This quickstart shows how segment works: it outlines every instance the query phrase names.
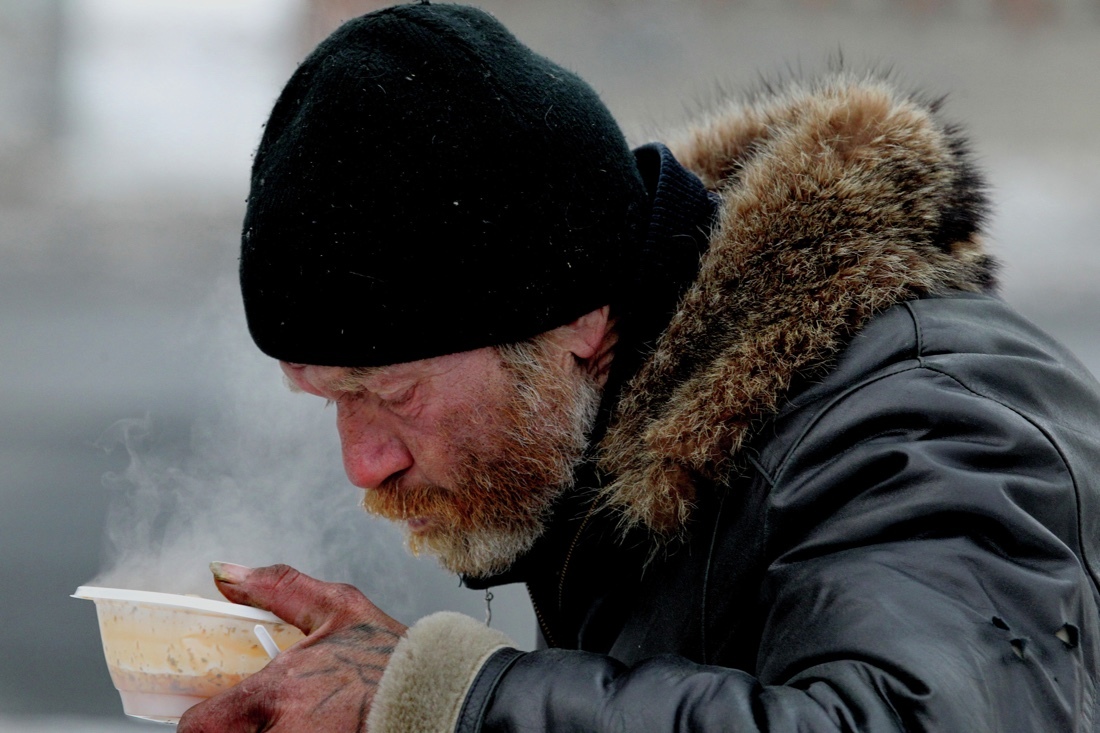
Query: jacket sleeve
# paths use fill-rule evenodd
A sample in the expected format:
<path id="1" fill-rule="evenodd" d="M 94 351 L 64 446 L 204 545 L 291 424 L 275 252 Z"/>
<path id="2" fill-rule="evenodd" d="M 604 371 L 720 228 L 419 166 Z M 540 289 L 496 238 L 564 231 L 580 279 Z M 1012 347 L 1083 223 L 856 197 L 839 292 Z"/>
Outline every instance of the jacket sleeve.
<path id="1" fill-rule="evenodd" d="M 764 583 L 759 589 L 727 589 L 759 607 L 763 623 L 755 669 L 745 670 L 700 665 L 678 657 L 655 657 L 629 667 L 607 656 L 575 651 L 543 650 L 511 657 L 504 672 L 471 683 L 459 731 L 943 731 L 1093 731 L 1097 612 L 1094 593 L 1075 555 L 1077 530 L 1073 480 L 1058 451 L 1037 424 L 1007 407 L 973 392 L 949 375 L 919 367 L 864 385 L 825 409 L 772 471 Z"/>

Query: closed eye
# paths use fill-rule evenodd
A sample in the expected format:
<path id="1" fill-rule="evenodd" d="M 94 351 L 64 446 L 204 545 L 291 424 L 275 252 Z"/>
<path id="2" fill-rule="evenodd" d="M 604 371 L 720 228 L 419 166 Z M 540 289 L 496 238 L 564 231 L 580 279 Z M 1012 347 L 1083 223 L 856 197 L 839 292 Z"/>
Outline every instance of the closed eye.
<path id="1" fill-rule="evenodd" d="M 415 395 L 416 386 L 414 385 L 406 389 L 389 396 L 384 396 L 380 398 L 387 407 L 396 408 L 400 408 L 410 403 Z"/>

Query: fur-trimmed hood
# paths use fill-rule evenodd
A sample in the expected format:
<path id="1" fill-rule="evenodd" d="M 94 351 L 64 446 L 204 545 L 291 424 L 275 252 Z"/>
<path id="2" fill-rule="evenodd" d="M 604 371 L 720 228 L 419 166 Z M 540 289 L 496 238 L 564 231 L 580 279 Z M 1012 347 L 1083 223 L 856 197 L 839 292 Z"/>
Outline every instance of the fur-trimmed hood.
<path id="1" fill-rule="evenodd" d="M 883 80 L 840 75 L 820 81 L 767 89 L 746 100 L 730 101 L 669 142 L 678 160 L 721 197 L 720 211 L 700 271 L 651 355 L 625 389 L 601 448 L 601 466 L 613 479 L 605 490 L 605 501 L 620 510 L 627 525 L 645 525 L 661 537 L 679 534 L 689 516 L 699 481 L 720 481 L 736 464 L 737 453 L 763 421 L 778 410 L 795 377 L 820 375 L 846 342 L 873 315 L 904 300 L 945 290 L 983 291 L 993 286 L 993 264 L 982 248 L 980 230 L 987 208 L 981 178 L 974 168 L 958 129 L 939 120 L 939 104 L 900 92 Z"/>

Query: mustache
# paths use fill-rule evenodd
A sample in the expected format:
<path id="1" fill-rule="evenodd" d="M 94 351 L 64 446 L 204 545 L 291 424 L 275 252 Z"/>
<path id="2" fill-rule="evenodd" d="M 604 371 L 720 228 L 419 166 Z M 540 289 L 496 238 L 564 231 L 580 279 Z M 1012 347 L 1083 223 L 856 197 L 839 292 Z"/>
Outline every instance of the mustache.
<path id="1" fill-rule="evenodd" d="M 365 490 L 361 506 L 369 513 L 391 520 L 402 521 L 420 517 L 429 517 L 441 524 L 456 529 L 469 529 L 493 526 L 504 527 L 528 521 L 539 511 L 532 505 L 531 499 L 546 490 L 536 486 L 529 486 L 521 481 L 503 481 L 490 470 L 468 465 L 467 470 L 458 472 L 462 476 L 455 481 L 456 489 L 433 484 L 402 482 L 400 478 L 388 479 L 377 488 Z"/>
<path id="2" fill-rule="evenodd" d="M 402 484 L 399 478 L 387 480 L 377 488 L 365 490 L 362 502 L 362 507 L 372 514 L 395 520 L 405 520 L 430 514 L 435 515 L 455 498 L 455 493 L 434 484 Z"/>

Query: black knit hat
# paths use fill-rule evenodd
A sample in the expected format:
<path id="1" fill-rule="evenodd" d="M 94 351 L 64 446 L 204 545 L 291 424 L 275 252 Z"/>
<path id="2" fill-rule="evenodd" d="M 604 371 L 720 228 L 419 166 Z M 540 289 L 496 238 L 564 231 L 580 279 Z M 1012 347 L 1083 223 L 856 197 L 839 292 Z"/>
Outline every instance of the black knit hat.
<path id="1" fill-rule="evenodd" d="M 592 89 L 578 77 L 526 48 L 492 17 L 468 6 L 424 4 L 389 7 L 346 23 L 321 44 L 297 69 L 276 103 L 255 158 L 242 242 L 240 277 L 249 327 L 256 344 L 267 354 L 286 361 L 323 365 L 370 366 L 397 363 L 519 340 L 556 327 L 616 299 L 626 259 L 645 221 L 646 192 L 618 125 Z"/>

